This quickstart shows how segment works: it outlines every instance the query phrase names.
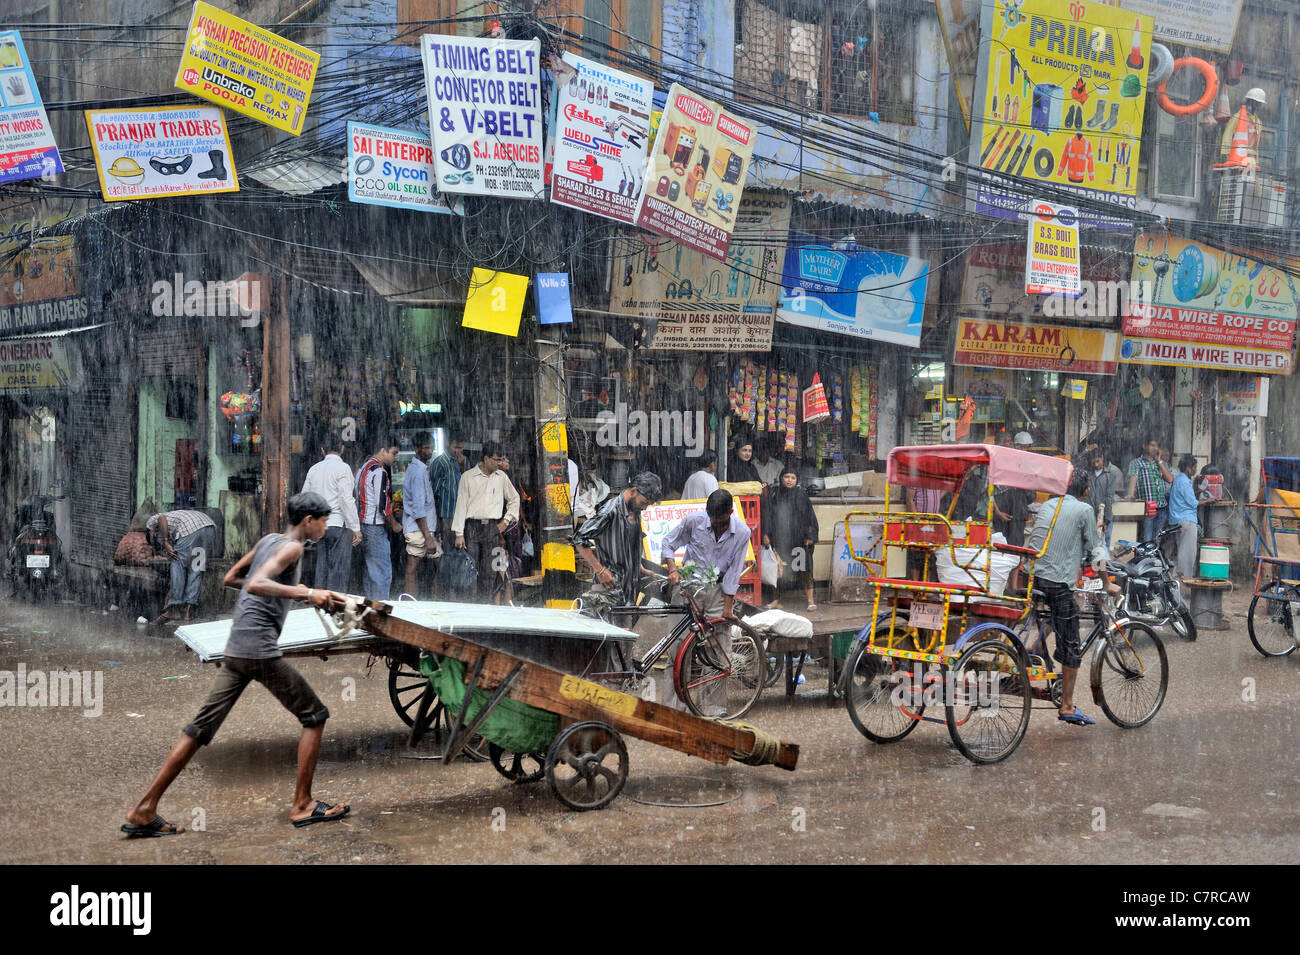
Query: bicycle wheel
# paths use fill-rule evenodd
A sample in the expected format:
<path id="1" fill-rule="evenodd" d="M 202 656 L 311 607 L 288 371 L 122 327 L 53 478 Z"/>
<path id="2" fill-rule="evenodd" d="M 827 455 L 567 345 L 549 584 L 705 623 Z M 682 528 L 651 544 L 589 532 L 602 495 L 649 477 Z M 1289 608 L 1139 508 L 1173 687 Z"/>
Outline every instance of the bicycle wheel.
<path id="1" fill-rule="evenodd" d="M 1296 587 L 1283 584 L 1275 584 L 1271 590 L 1254 595 L 1250 606 L 1248 616 L 1248 634 L 1257 651 L 1267 657 L 1288 655 L 1296 649 L 1297 625 L 1300 625 L 1300 591 Z"/>
<path id="2" fill-rule="evenodd" d="M 1024 737 L 1031 714 L 1032 688 L 1027 676 L 1027 658 L 1019 641 L 1011 638 L 991 638 L 965 649 L 955 665 L 944 671 L 945 711 L 951 738 L 960 752 L 973 762 L 981 764 L 996 763 L 1011 755 Z"/>
<path id="3" fill-rule="evenodd" d="M 693 714 L 711 719 L 737 719 L 750 709 L 763 689 L 764 653 L 755 638 L 742 630 L 733 635 L 725 622 L 712 637 L 696 632 L 686 638 L 678 655 L 674 676 L 677 693 Z"/>
<path id="4" fill-rule="evenodd" d="M 1140 727 L 1150 721 L 1158 711 L 1166 695 L 1168 680 L 1167 656 L 1163 643 L 1153 630 L 1144 624 L 1129 621 L 1120 623 L 1118 630 L 1109 630 L 1104 634 L 1094 655 L 1090 676 L 1091 687 L 1106 716 L 1117 725 L 1126 728 Z"/>
<path id="5" fill-rule="evenodd" d="M 905 709 L 894 696 L 901 678 L 893 675 L 901 671 L 904 676 L 908 673 L 908 662 L 901 659 L 869 653 L 867 641 L 858 641 L 847 662 L 844 678 L 845 700 L 849 715 L 856 729 L 873 742 L 884 744 L 903 739 L 920 723 L 925 707 L 923 701 Z"/>

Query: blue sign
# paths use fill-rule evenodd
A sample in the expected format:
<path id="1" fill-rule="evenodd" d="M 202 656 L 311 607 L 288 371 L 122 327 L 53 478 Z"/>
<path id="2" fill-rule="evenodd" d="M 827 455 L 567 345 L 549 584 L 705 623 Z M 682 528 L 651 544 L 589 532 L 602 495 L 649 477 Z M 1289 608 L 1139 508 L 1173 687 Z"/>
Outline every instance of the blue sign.
<path id="1" fill-rule="evenodd" d="M 540 325 L 569 324 L 573 322 L 569 283 L 569 275 L 565 273 L 538 273 L 536 286 L 539 320 Z"/>
<path id="2" fill-rule="evenodd" d="M 850 246 L 841 249 L 811 244 L 811 237 L 792 235 L 783 270 L 783 289 L 777 320 L 830 332 L 919 347 L 929 270 L 928 260 Z"/>
<path id="3" fill-rule="evenodd" d="M 38 177 L 52 177 L 64 170 L 20 35 L 17 31 L 0 33 L 0 184 Z"/>

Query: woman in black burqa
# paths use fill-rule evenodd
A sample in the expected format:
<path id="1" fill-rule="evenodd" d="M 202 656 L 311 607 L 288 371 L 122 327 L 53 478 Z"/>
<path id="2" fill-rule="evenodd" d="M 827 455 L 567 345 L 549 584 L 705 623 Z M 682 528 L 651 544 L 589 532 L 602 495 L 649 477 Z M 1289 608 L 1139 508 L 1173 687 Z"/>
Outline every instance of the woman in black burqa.
<path id="1" fill-rule="evenodd" d="M 777 600 L 772 605 L 779 605 L 779 595 L 782 585 L 788 586 L 789 578 L 793 578 L 793 584 L 804 591 L 808 611 L 815 611 L 813 580 L 813 549 L 819 533 L 818 521 L 807 493 L 798 483 L 797 471 L 788 465 L 783 470 L 778 482 L 764 491 L 761 507 L 762 539 L 764 546 L 772 546 L 784 564 L 778 584 Z"/>

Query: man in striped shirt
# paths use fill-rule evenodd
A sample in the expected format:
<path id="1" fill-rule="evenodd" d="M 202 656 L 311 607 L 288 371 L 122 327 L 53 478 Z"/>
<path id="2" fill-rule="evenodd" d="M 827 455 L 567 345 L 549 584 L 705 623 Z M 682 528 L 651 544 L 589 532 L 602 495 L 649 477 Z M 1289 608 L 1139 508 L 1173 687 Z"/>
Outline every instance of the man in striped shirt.
<path id="1" fill-rule="evenodd" d="M 446 450 L 429 462 L 429 476 L 436 506 L 437 532 L 444 552 L 450 551 L 455 545 L 455 536 L 451 529 L 452 521 L 455 512 L 460 479 L 467 463 L 463 438 L 448 432 Z"/>
<path id="2" fill-rule="evenodd" d="M 189 620 L 193 618 L 199 603 L 202 577 L 208 559 L 215 547 L 215 524 L 205 513 L 193 510 L 174 510 L 161 514 L 154 514 L 147 522 L 147 529 L 157 549 L 171 558 L 171 586 L 166 607 L 154 623 L 180 619 Z"/>
<path id="3" fill-rule="evenodd" d="M 389 532 L 401 533 L 401 526 L 392 515 L 391 480 L 389 469 L 396 460 L 399 448 L 397 440 L 389 438 L 362 466 L 357 475 L 357 492 L 362 536 L 365 548 L 365 596 L 373 600 L 387 601 L 390 595 L 392 571 Z"/>

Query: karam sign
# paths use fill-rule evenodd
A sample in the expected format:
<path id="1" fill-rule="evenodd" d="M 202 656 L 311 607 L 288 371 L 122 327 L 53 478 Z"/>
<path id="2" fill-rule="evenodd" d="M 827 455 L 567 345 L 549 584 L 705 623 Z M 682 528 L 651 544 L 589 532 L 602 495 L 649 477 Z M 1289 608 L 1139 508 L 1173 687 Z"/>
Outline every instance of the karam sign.
<path id="1" fill-rule="evenodd" d="M 1070 328 L 1036 324 L 1015 324 L 960 318 L 953 362 L 958 365 L 989 368 L 1005 368 L 1068 372 L 1073 375 L 1112 375 L 1118 370 L 1119 334 L 1093 329 Z"/>

